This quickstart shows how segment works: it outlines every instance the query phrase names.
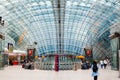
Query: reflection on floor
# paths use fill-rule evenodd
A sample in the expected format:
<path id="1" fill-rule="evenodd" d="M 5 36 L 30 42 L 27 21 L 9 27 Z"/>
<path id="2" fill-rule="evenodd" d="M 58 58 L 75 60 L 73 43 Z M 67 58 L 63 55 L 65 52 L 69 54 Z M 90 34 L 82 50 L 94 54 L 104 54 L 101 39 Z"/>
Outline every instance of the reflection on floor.
<path id="1" fill-rule="evenodd" d="M 87 70 L 82 70 L 80 69 L 76 71 L 72 70 L 62 71 L 57 72 L 53 71 L 45 70 L 29 70 L 21 68 L 21 66 L 8 66 L 10 67 L 6 67 L 2 70 L 0 70 L 0 80 L 93 80 L 93 77 L 91 75 L 91 69 Z M 120 78 L 118 78 L 118 71 L 114 71 L 109 69 L 99 69 L 99 75 L 98 80 L 120 80 Z"/>

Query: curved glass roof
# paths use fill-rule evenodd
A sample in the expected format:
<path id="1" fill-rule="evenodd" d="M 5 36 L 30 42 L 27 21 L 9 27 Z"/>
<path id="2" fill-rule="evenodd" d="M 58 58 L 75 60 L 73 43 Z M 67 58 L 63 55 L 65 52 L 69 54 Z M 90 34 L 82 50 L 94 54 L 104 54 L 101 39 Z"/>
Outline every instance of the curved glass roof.
<path id="1" fill-rule="evenodd" d="M 80 55 L 84 54 L 84 48 L 89 47 L 87 46 L 92 46 L 93 50 L 94 53 L 96 57 L 103 57 L 101 56 L 109 57 L 110 51 L 110 40 L 108 36 L 110 35 L 110 26 L 120 22 L 120 0 L 0 0 L 0 16 L 2 16 L 3 17 L 5 21 L 6 33 L 9 37 L 13 38 L 15 46 L 18 49 L 24 49 L 28 46 L 25 45 L 32 44 L 33 42 L 37 42 L 37 50 L 39 54 L 52 54 L 56 53 L 65 54 L 71 54 Z"/>

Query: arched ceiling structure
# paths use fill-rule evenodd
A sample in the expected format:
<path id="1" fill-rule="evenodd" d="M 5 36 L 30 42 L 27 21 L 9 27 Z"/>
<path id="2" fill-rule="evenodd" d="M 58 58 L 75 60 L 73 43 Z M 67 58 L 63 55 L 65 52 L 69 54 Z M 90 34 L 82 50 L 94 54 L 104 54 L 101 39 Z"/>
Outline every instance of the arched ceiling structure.
<path id="1" fill-rule="evenodd" d="M 92 46 L 94 53 L 96 57 L 101 57 L 103 56 L 110 57 L 110 40 L 108 36 L 110 35 L 110 26 L 120 22 L 120 0 L 0 0 L 0 16 L 2 16 L 5 21 L 6 35 L 8 38 L 12 40 L 17 50 L 18 49 L 26 49 L 27 45 L 34 43 L 32 42 L 37 42 L 37 50 L 39 54 L 52 54 L 56 53 L 65 54 L 73 54 L 77 55 L 84 54 L 84 48 L 89 47 L 87 46 Z"/>

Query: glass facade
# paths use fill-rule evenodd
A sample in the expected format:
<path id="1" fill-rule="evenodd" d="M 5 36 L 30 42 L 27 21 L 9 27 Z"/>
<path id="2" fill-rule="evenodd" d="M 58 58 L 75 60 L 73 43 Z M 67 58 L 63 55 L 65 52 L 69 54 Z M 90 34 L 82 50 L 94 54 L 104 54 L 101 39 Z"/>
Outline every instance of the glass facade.
<path id="1" fill-rule="evenodd" d="M 54 53 L 68 54 L 83 55 L 84 53 L 84 48 L 88 46 L 92 46 L 93 50 L 93 54 L 95 58 L 101 57 L 105 57 L 110 58 L 111 51 L 110 48 L 110 38 L 108 37 L 110 34 L 110 27 L 115 24 L 120 22 L 120 1 L 118 0 L 0 0 L 0 16 L 2 16 L 3 17 L 5 21 L 6 35 L 8 38 L 6 38 L 6 43 L 10 40 L 14 45 L 16 49 L 22 49 L 20 50 L 26 49 L 28 44 L 33 44 L 33 42 L 37 42 L 37 50 L 38 54 L 42 55 L 45 54 L 56 54 Z"/>

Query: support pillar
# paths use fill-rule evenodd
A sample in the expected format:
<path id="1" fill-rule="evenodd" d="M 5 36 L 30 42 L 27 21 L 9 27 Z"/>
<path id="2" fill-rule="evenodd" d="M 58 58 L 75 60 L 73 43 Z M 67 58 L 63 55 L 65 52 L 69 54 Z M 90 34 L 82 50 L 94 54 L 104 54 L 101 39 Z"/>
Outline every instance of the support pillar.
<path id="1" fill-rule="evenodd" d="M 120 49 L 119 51 L 119 79 L 120 77 Z"/>
<path id="2" fill-rule="evenodd" d="M 55 71 L 59 71 L 59 55 L 55 55 L 55 66 L 54 64 L 55 68 Z"/>
<path id="3" fill-rule="evenodd" d="M 119 52 L 118 51 L 120 48 L 120 34 L 116 32 L 110 35 L 111 40 L 110 43 L 111 43 L 112 55 L 111 68 L 113 70 L 119 70 L 119 61 L 118 57 L 119 59 L 118 54 Z"/>

